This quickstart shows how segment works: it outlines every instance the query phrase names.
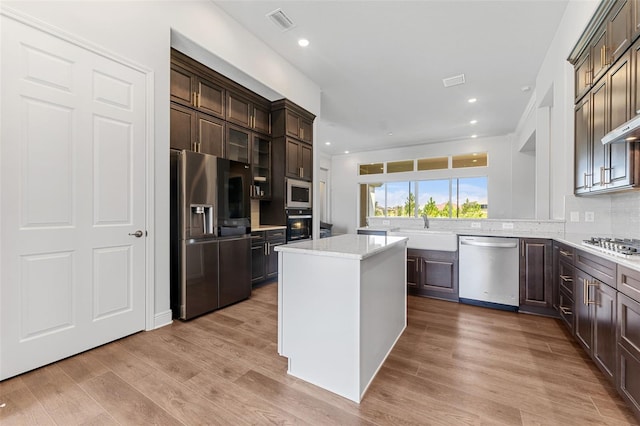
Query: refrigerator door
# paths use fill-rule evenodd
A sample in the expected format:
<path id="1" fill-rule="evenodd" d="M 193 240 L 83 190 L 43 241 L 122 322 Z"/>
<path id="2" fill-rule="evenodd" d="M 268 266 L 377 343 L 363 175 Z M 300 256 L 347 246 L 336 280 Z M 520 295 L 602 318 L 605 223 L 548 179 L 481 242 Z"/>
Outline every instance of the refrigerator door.
<path id="1" fill-rule="evenodd" d="M 205 154 L 188 151 L 181 151 L 180 173 L 181 195 L 182 216 L 184 234 L 182 239 L 203 238 L 216 236 L 214 224 L 216 220 L 217 170 L 217 157 Z"/>
<path id="2" fill-rule="evenodd" d="M 181 295 L 180 319 L 189 319 L 218 308 L 219 303 L 218 294 L 218 267 L 219 245 L 217 240 L 202 240 L 190 242 L 182 241 L 182 257 L 183 261 Z"/>
<path id="3" fill-rule="evenodd" d="M 224 239 L 220 239 L 220 263 L 219 306 L 222 307 L 250 297 L 251 291 L 251 240 L 250 235 L 244 235 L 238 238 Z"/>
<path id="4" fill-rule="evenodd" d="M 230 160 L 218 158 L 217 163 L 218 186 L 217 215 L 217 231 L 219 236 L 241 235 L 250 233 L 250 219 L 251 215 L 250 196 L 250 168 L 248 164 Z"/>

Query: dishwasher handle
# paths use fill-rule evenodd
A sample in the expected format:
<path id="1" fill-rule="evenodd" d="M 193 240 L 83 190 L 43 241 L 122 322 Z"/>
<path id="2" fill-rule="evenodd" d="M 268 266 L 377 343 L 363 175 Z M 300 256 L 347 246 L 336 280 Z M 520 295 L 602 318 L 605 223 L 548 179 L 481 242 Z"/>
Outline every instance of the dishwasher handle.
<path id="1" fill-rule="evenodd" d="M 480 241 L 466 240 L 460 239 L 460 245 L 464 245 L 480 247 L 497 248 L 518 248 L 518 242 L 501 243 L 493 242 L 486 242 Z"/>

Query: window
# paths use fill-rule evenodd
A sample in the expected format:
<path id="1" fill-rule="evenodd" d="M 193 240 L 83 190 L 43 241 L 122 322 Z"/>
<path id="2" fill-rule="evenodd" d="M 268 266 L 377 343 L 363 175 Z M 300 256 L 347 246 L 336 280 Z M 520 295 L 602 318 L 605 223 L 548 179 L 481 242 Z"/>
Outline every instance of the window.
<path id="1" fill-rule="evenodd" d="M 360 164 L 359 167 L 359 175 L 361 175 L 382 174 L 384 171 L 384 163 L 374 163 L 370 164 Z"/>
<path id="2" fill-rule="evenodd" d="M 417 160 L 417 166 L 418 171 L 448 169 L 449 157 L 439 157 L 437 158 L 426 158 Z"/>
<path id="3" fill-rule="evenodd" d="M 484 167 L 488 166 L 487 165 L 487 153 L 473 153 L 469 154 L 457 155 L 452 157 L 452 168 Z"/>
<path id="4" fill-rule="evenodd" d="M 361 223 L 364 224 L 366 217 L 372 216 L 387 217 L 418 217 L 426 213 L 430 217 L 453 218 L 488 218 L 487 177 L 482 177 L 393 182 L 366 184 L 361 184 L 361 195 L 360 199 L 361 207 Z"/>
<path id="5" fill-rule="evenodd" d="M 387 162 L 387 173 L 408 172 L 414 171 L 414 160 L 406 160 L 404 161 Z"/>

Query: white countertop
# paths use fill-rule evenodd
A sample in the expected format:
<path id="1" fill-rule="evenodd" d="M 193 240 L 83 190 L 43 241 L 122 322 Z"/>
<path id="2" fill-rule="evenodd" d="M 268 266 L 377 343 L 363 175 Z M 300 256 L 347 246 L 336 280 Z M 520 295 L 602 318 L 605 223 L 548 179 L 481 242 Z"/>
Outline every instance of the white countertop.
<path id="1" fill-rule="evenodd" d="M 402 244 L 406 245 L 407 237 L 375 236 L 351 234 L 345 234 L 338 236 L 292 243 L 275 247 L 275 251 L 282 252 L 299 253 L 319 256 L 323 256 L 347 258 L 362 260 L 384 250 L 398 244 Z"/>

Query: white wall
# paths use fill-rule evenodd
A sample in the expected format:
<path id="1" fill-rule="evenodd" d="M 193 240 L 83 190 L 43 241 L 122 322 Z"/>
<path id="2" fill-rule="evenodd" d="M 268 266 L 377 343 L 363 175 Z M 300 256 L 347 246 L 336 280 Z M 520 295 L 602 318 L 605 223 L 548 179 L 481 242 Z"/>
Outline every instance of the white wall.
<path id="1" fill-rule="evenodd" d="M 154 72 L 154 109 L 153 113 L 155 145 L 155 203 L 154 207 L 155 229 L 149 230 L 155 237 L 155 311 L 158 315 L 169 309 L 169 131 L 169 72 L 171 37 L 172 30 L 194 47 L 199 47 L 217 57 L 226 74 L 249 85 L 252 90 L 262 91 L 266 87 L 318 115 L 320 110 L 320 88 L 209 1 L 45 1 L 41 2 L 19 1 L 3 1 L 2 6 L 17 12 L 29 15 L 140 65 Z"/>
<path id="2" fill-rule="evenodd" d="M 512 147 L 514 139 L 513 134 L 501 137 L 471 139 L 452 142 L 438 143 L 333 156 L 331 164 L 332 182 L 331 207 L 335 232 L 354 233 L 358 225 L 358 213 L 359 183 L 363 182 L 420 180 L 446 178 L 452 176 L 452 170 L 443 170 L 407 173 L 396 173 L 392 175 L 378 175 L 358 176 L 358 164 L 369 163 L 443 156 L 475 152 L 488 152 L 488 168 L 456 169 L 455 175 L 460 177 L 487 176 L 489 191 L 488 197 L 490 218 L 512 218 L 512 173 L 518 173 L 518 170 L 512 172 Z"/>

